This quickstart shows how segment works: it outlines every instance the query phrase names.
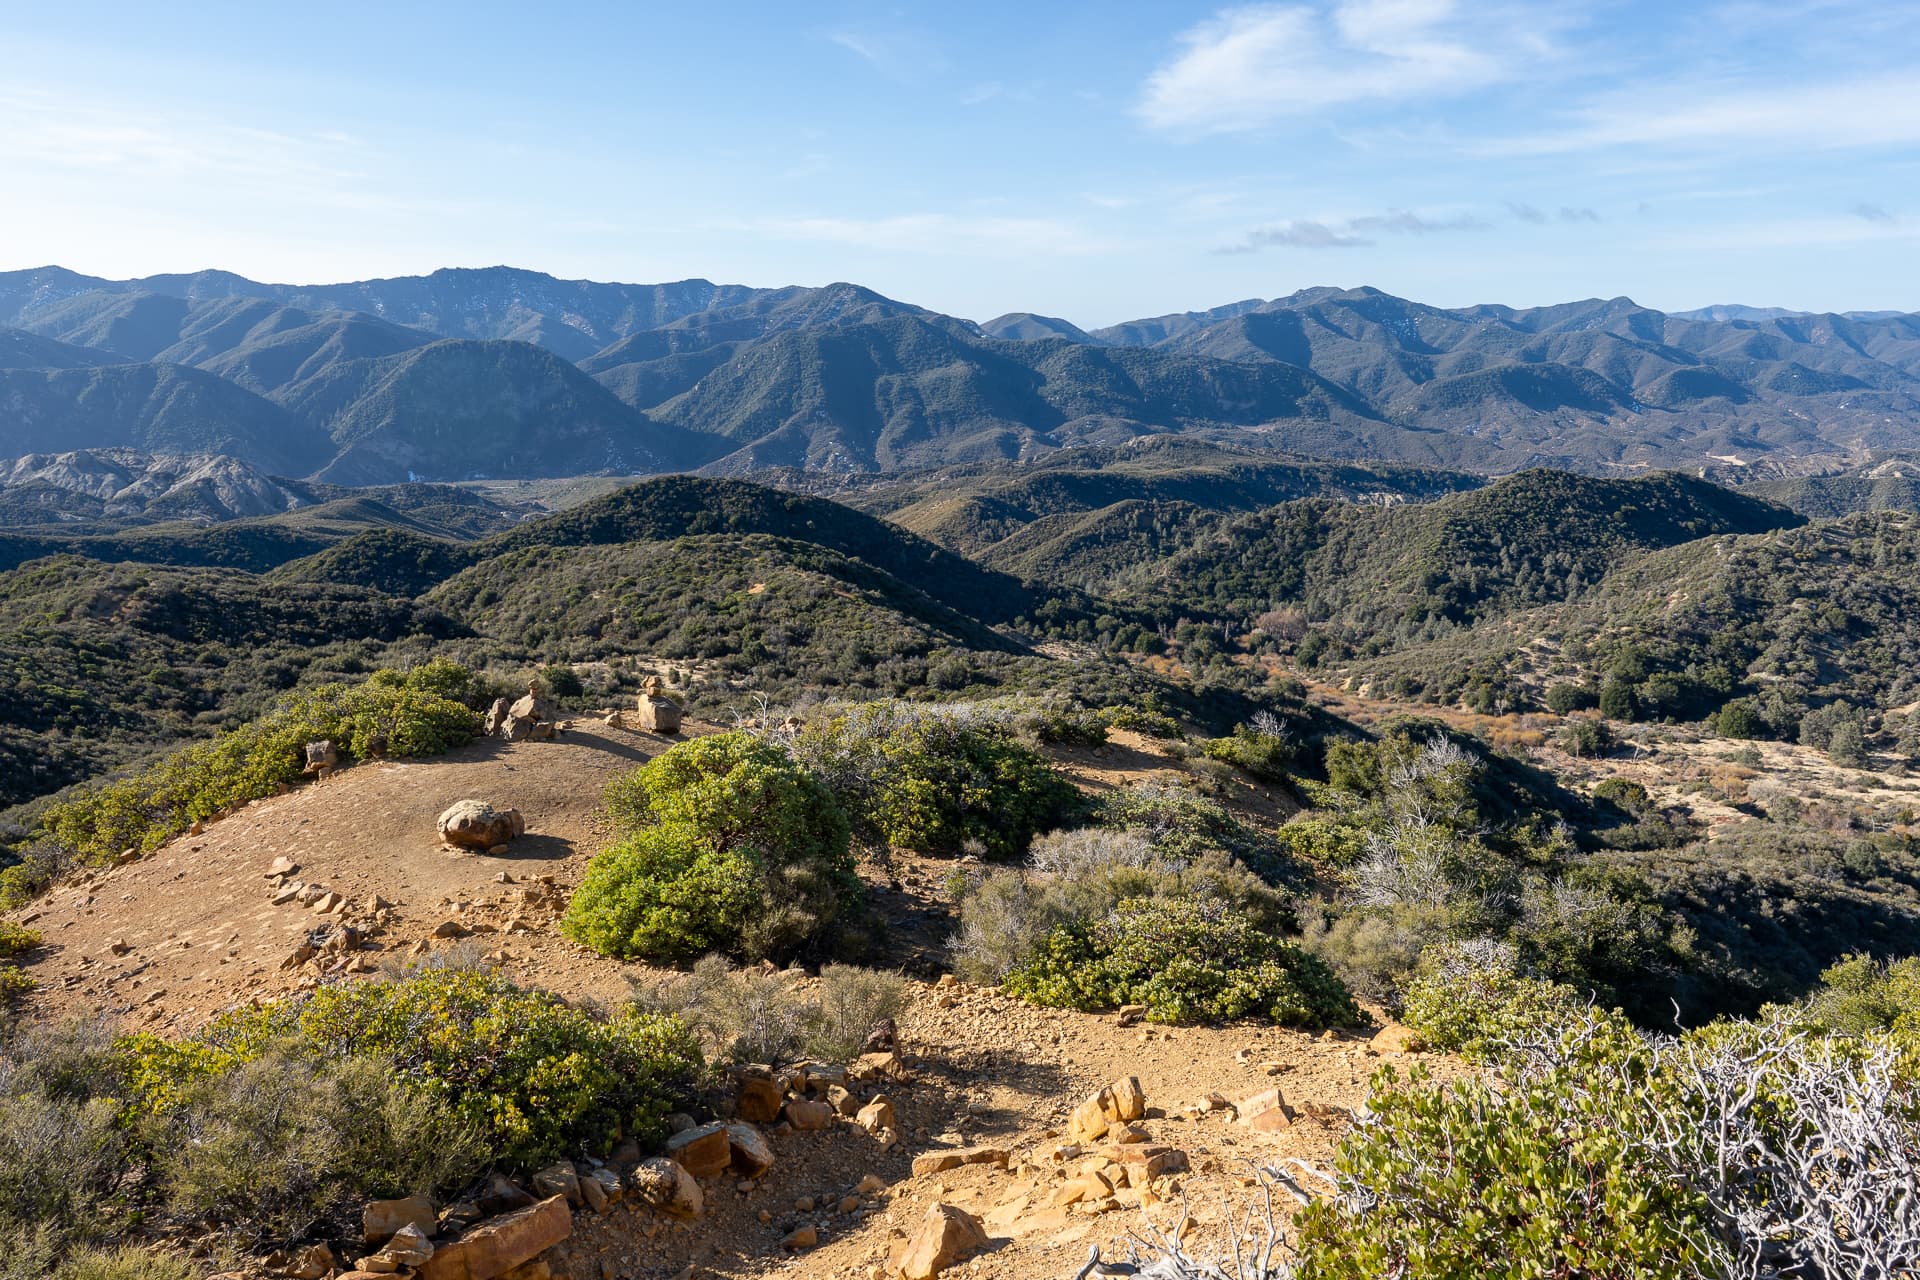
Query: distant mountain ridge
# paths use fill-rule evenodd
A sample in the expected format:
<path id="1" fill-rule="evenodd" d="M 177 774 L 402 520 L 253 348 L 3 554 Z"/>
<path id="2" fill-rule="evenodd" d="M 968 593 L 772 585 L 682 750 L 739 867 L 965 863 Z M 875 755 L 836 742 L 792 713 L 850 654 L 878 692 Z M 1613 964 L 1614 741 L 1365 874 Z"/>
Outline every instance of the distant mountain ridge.
<path id="1" fill-rule="evenodd" d="M 567 280 L 504 266 L 324 285 L 265 284 L 219 270 L 112 282 L 50 266 L 0 277 L 0 457 L 106 447 L 230 455 L 277 475 L 355 484 L 698 470 L 731 476 L 773 466 L 853 473 L 1041 457 L 1058 450 L 1175 433 L 1341 462 L 1381 461 L 1500 474 L 1543 465 L 1611 475 L 1665 468 L 1774 475 L 1833 469 L 1920 446 L 1920 316 L 1902 313 L 1816 314 L 1728 305 L 1668 315 L 1617 297 L 1538 307 L 1435 308 L 1370 289 L 1317 288 L 1085 330 L 1058 318 L 1017 311 L 976 325 L 849 284 L 764 289 L 694 280 L 648 285 Z"/>

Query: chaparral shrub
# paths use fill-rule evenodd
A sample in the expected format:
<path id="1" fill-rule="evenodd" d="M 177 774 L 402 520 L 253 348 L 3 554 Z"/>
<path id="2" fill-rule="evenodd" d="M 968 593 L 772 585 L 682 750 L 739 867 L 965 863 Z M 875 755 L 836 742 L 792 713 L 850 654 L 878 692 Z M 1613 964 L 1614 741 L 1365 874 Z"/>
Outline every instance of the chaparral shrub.
<path id="1" fill-rule="evenodd" d="M 775 744 L 744 733 L 702 737 L 676 746 L 609 787 L 609 805 L 618 821 L 637 829 L 593 860 L 561 926 L 575 941 L 620 958 L 689 959 L 712 951 L 752 960 L 829 949 L 858 906 L 860 891 L 849 848 L 848 823 L 831 794 Z"/>

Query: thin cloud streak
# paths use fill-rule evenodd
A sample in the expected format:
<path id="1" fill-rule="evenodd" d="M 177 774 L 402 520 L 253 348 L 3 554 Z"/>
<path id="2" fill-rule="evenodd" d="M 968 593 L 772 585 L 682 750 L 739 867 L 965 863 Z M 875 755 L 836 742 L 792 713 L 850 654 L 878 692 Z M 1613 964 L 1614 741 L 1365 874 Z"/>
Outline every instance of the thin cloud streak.
<path id="1" fill-rule="evenodd" d="M 1462 95 L 1521 76 L 1556 56 L 1552 36 L 1557 20 L 1532 10 L 1522 21 L 1500 4 L 1457 5 L 1451 0 L 1340 0 L 1325 12 L 1298 4 L 1255 4 L 1223 10 L 1177 37 L 1179 53 L 1149 76 L 1135 114 L 1152 128 L 1197 135 L 1258 130 L 1282 119 L 1348 104 Z"/>

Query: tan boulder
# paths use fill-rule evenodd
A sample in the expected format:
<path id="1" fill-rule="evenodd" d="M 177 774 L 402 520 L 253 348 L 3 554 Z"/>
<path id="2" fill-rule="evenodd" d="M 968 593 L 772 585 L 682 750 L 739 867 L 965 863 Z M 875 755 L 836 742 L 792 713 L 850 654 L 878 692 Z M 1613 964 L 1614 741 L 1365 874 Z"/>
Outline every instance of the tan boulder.
<path id="1" fill-rule="evenodd" d="M 570 1205 L 578 1205 L 583 1202 L 578 1171 L 571 1162 L 561 1161 L 537 1171 L 531 1179 L 534 1192 L 541 1197 L 563 1196 Z"/>
<path id="2" fill-rule="evenodd" d="M 1160 1144 L 1142 1143 L 1138 1144 L 1110 1144 L 1100 1147 L 1097 1154 L 1113 1164 L 1139 1171 L 1148 1179 L 1189 1169 L 1190 1161 L 1186 1151 Z"/>
<path id="3" fill-rule="evenodd" d="M 382 1244 L 407 1225 L 417 1226 L 428 1235 L 434 1234 L 436 1226 L 436 1212 L 433 1203 L 425 1197 L 415 1196 L 398 1199 L 375 1201 L 368 1204 L 363 1211 L 363 1239 L 370 1245 Z"/>
<path id="4" fill-rule="evenodd" d="M 944 1203 L 936 1203 L 929 1208 L 910 1237 L 896 1244 L 889 1258 L 892 1269 L 907 1280 L 928 1280 L 984 1247 L 988 1242 L 987 1234 L 978 1219 L 964 1209 Z"/>
<path id="5" fill-rule="evenodd" d="M 1239 1122 L 1259 1132 L 1279 1132 L 1291 1127 L 1292 1116 L 1279 1089 L 1269 1089 L 1256 1094 L 1237 1104 Z"/>
<path id="6" fill-rule="evenodd" d="M 1107 1092 L 1111 1099 L 1110 1120 L 1118 1122 L 1130 1122 L 1144 1118 L 1146 1098 L 1137 1078 L 1129 1076 L 1115 1081 L 1109 1086 Z"/>
<path id="7" fill-rule="evenodd" d="M 736 1088 L 735 1113 L 739 1120 L 754 1124 L 770 1124 L 778 1118 L 784 1099 L 782 1090 L 769 1073 L 755 1068 L 742 1068 L 733 1072 Z"/>
<path id="8" fill-rule="evenodd" d="M 393 1271 L 403 1267 L 418 1267 L 424 1265 L 436 1251 L 425 1230 L 415 1223 L 408 1223 L 399 1229 L 375 1255 L 360 1259 L 357 1266 L 370 1271 Z"/>
<path id="9" fill-rule="evenodd" d="M 563 1196 L 554 1196 L 530 1207 L 482 1223 L 457 1240 L 438 1248 L 417 1273 L 421 1280 L 495 1280 L 569 1237 L 572 1231 L 572 1215 Z"/>
<path id="10" fill-rule="evenodd" d="M 782 1248 L 791 1251 L 801 1251 L 813 1248 L 818 1244 L 818 1230 L 811 1226 L 802 1226 L 789 1233 L 781 1242 Z"/>
<path id="11" fill-rule="evenodd" d="M 329 1246 L 323 1243 L 316 1243 L 297 1250 L 277 1269 L 279 1274 L 291 1280 L 323 1280 L 334 1273 L 336 1260 Z"/>
<path id="12" fill-rule="evenodd" d="M 437 829 L 445 842 L 456 847 L 484 851 L 525 834 L 526 825 L 522 816 L 515 808 L 497 809 L 487 802 L 469 799 L 457 802 L 444 811 L 437 820 Z"/>
<path id="13" fill-rule="evenodd" d="M 855 1122 L 870 1133 L 878 1133 L 881 1129 L 893 1128 L 896 1123 L 896 1115 L 892 1102 L 884 1095 L 878 1095 L 855 1113 Z"/>
<path id="14" fill-rule="evenodd" d="M 1071 1139 L 1081 1141 L 1097 1141 L 1104 1137 L 1111 1125 L 1108 1115 L 1111 1091 L 1103 1088 L 1100 1092 L 1084 1100 L 1072 1113 L 1067 1124 L 1067 1134 Z"/>
<path id="15" fill-rule="evenodd" d="M 612 1168 L 600 1167 L 581 1175 L 579 1182 L 583 1198 L 588 1206 L 597 1212 L 605 1212 L 608 1207 L 621 1199 L 623 1194 L 620 1177 Z"/>
<path id="16" fill-rule="evenodd" d="M 665 1148 L 667 1155 L 696 1178 L 715 1177 L 729 1168 L 732 1157 L 731 1139 L 725 1126 L 718 1124 L 707 1124 L 682 1131 L 669 1138 Z"/>
<path id="17" fill-rule="evenodd" d="M 704 1193 L 698 1182 L 687 1170 L 672 1159 L 657 1157 L 642 1162 L 627 1174 L 626 1183 L 634 1198 L 645 1204 L 678 1217 L 697 1217 L 704 1209 Z"/>
<path id="18" fill-rule="evenodd" d="M 340 761 L 339 753 L 331 739 L 306 743 L 304 751 L 305 757 L 303 772 L 325 780 L 338 766 Z"/>
<path id="19" fill-rule="evenodd" d="M 775 1164 L 775 1155 L 765 1136 L 755 1127 L 746 1123 L 736 1122 L 726 1125 L 730 1151 L 730 1171 L 744 1178 L 758 1178 Z"/>
<path id="20" fill-rule="evenodd" d="M 837 1115 L 836 1111 L 829 1103 L 822 1101 L 795 1099 L 787 1103 L 783 1111 L 786 1119 L 797 1131 L 822 1131 L 831 1127 Z"/>
<path id="21" fill-rule="evenodd" d="M 847 1080 L 851 1082 L 866 1082 L 886 1079 L 905 1080 L 908 1074 L 903 1061 L 897 1052 L 888 1050 L 865 1053 L 856 1058 L 847 1069 Z"/>
<path id="22" fill-rule="evenodd" d="M 662 735 L 676 734 L 681 728 L 682 708 L 674 701 L 653 693 L 644 692 L 637 696 L 637 720 L 641 730 Z"/>
<path id="23" fill-rule="evenodd" d="M 1004 1168 L 1010 1163 L 1011 1155 L 1006 1149 L 987 1146 L 978 1146 L 968 1148 L 948 1149 L 924 1153 L 913 1158 L 912 1169 L 914 1176 L 926 1176 L 973 1164 L 992 1164 Z"/>

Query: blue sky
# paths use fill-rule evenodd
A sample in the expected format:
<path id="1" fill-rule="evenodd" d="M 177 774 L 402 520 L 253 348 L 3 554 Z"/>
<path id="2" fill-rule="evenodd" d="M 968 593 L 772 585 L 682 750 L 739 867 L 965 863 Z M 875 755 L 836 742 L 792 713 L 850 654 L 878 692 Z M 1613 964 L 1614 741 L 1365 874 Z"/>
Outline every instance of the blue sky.
<path id="1" fill-rule="evenodd" d="M 1664 309 L 1731 301 L 1822 309 L 1920 309 L 1920 5 L 1907 0 L 1733 0 L 1730 4 L 1385 0 L 1232 5 L 1041 0 L 1019 4 L 574 4 L 539 14 L 523 4 L 0 3 L 0 269 L 56 263 L 113 277 L 218 266 L 259 278 L 305 283 L 504 262 L 576 277 L 646 281 L 699 277 L 758 285 L 854 280 L 903 299 L 978 319 L 1017 309 L 1061 315 L 1086 326 L 1325 284 L 1374 286 L 1443 305 L 1625 295 Z"/>

